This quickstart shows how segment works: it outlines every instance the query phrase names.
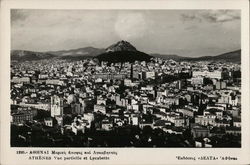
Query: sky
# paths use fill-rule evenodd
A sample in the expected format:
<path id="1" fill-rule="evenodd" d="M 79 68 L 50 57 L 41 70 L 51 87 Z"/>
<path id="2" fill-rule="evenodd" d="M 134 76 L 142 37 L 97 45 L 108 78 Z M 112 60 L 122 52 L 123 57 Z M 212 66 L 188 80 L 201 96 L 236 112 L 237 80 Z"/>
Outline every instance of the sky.
<path id="1" fill-rule="evenodd" d="M 137 49 L 146 53 L 173 54 L 188 57 L 211 56 L 236 50 L 241 48 L 241 26 L 240 28 L 241 20 L 240 10 L 59 10 L 37 9 L 11 9 L 11 50 L 47 51 L 66 50 L 86 47 L 90 46 L 98 48 L 105 48 L 121 40 L 126 40 L 136 47 Z"/>

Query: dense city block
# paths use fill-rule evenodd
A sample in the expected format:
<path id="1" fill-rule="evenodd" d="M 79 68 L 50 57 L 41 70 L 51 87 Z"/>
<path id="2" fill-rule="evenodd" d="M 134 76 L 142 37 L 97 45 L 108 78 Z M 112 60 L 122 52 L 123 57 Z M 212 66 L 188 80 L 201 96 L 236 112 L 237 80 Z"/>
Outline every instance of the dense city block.
<path id="1" fill-rule="evenodd" d="M 118 62 L 114 63 L 102 61 L 95 58 L 80 60 L 70 60 L 58 59 L 26 61 L 19 62 L 12 60 L 11 65 L 11 147 L 18 147 L 241 147 L 241 71 L 240 64 L 230 62 L 210 61 L 177 61 L 169 59 L 152 58 L 148 61 Z"/>

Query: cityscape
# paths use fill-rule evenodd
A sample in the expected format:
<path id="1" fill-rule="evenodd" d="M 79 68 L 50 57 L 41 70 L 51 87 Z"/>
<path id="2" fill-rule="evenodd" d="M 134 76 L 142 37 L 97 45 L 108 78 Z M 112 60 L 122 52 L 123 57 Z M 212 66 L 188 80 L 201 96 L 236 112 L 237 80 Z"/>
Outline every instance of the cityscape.
<path id="1" fill-rule="evenodd" d="M 233 50 L 212 56 L 192 57 L 173 55 L 164 55 L 145 53 L 127 40 L 118 40 L 102 49 L 90 47 L 79 49 L 72 49 L 60 51 L 41 51 L 11 50 L 11 106 L 11 137 L 10 142 L 12 147 L 127 147 L 198 148 L 202 147 L 209 148 L 213 147 L 218 148 L 241 148 L 241 49 Z M 86 51 L 93 54 L 86 55 Z"/>

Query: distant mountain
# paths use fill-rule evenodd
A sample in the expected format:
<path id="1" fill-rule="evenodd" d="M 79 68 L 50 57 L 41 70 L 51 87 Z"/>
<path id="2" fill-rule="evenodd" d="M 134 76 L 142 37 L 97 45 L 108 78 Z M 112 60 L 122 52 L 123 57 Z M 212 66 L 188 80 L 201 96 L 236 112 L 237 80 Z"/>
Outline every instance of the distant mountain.
<path id="1" fill-rule="evenodd" d="M 137 49 L 132 45 L 129 42 L 125 41 L 122 40 L 106 48 L 106 52 L 100 55 L 96 56 L 96 58 L 100 61 L 106 61 L 110 63 L 125 62 L 144 61 L 151 61 L 149 60 L 153 57 L 143 52 L 137 51 Z"/>
<path id="2" fill-rule="evenodd" d="M 222 61 L 231 62 L 241 62 L 241 50 L 235 50 L 237 51 L 227 52 L 229 53 L 224 53 L 219 55 L 213 56 L 206 56 L 194 58 L 188 58 L 185 60 L 194 61 L 220 61 L 224 62 Z"/>
<path id="3" fill-rule="evenodd" d="M 66 50 L 54 51 L 46 52 L 57 56 L 58 56 L 62 58 L 75 57 L 82 57 L 80 56 L 88 57 L 92 57 L 96 56 L 105 52 L 105 49 L 101 49 L 92 47 L 86 47 L 82 48 Z"/>
<path id="4" fill-rule="evenodd" d="M 112 45 L 107 48 L 106 47 L 106 52 L 110 52 L 125 51 L 137 51 L 135 47 L 128 42 L 123 40 L 120 41 Z"/>
<path id="5" fill-rule="evenodd" d="M 184 57 L 176 55 L 172 55 L 154 54 L 150 54 L 151 56 L 168 60 L 171 59 L 177 61 L 184 61 L 182 60 L 191 61 L 217 61 L 236 62 L 240 62 L 241 60 L 241 50 L 237 50 L 235 51 L 229 52 L 214 56 L 205 56 L 192 58 L 190 57 Z"/>
<path id="6" fill-rule="evenodd" d="M 78 60 L 82 60 L 88 58 L 92 58 L 96 56 L 105 52 L 105 49 L 100 49 L 92 47 L 86 47 L 84 48 L 74 49 L 66 50 L 54 51 L 42 52 L 38 52 L 22 50 L 15 50 L 11 51 L 11 58 L 12 60 L 23 61 L 28 61 L 45 59 L 56 58 L 63 59 Z"/>
<path id="7" fill-rule="evenodd" d="M 24 61 L 39 60 L 44 59 L 48 59 L 56 57 L 55 55 L 45 52 L 36 52 L 32 51 L 20 50 L 12 50 L 11 53 L 11 60 Z"/>

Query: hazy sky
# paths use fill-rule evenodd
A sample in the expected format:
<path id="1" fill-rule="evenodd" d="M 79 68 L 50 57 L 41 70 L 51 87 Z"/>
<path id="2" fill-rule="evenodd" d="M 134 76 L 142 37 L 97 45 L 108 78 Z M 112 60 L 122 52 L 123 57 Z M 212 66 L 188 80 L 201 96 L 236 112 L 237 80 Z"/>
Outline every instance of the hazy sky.
<path id="1" fill-rule="evenodd" d="M 11 48 L 25 50 L 42 51 L 61 50 L 79 48 L 90 46 L 101 48 L 105 48 L 114 43 L 120 40 L 127 40 L 139 50 L 148 53 L 175 54 L 183 56 L 194 56 L 217 55 L 226 52 L 235 50 L 241 48 L 240 39 L 240 10 L 47 10 L 41 9 L 37 10 L 29 9 L 12 9 L 11 14 Z"/>

